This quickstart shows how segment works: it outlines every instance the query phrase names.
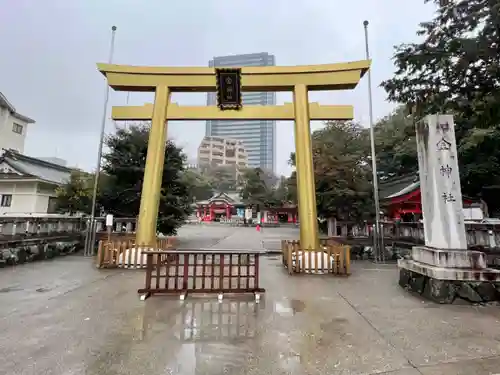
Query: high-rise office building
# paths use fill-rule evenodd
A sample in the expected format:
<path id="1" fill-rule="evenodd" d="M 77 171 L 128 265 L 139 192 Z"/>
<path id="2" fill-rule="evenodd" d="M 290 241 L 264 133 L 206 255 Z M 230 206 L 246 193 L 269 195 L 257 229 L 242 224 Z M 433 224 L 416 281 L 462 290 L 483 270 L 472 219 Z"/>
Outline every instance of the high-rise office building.
<path id="1" fill-rule="evenodd" d="M 206 136 L 215 136 L 234 139 L 242 141 L 248 154 L 248 163 L 249 167 L 259 167 L 275 172 L 275 155 L 276 149 L 275 145 L 276 125 L 276 121 L 250 121 L 246 120 L 230 121 L 211 120 L 206 122 Z M 275 56 L 268 53 L 255 53 L 249 54 L 217 57 L 209 61 L 209 67 L 267 66 L 275 66 Z M 247 92 L 242 95 L 243 105 L 275 105 L 276 101 L 276 92 Z M 208 93 L 207 100 L 207 105 L 216 105 L 216 93 Z"/>

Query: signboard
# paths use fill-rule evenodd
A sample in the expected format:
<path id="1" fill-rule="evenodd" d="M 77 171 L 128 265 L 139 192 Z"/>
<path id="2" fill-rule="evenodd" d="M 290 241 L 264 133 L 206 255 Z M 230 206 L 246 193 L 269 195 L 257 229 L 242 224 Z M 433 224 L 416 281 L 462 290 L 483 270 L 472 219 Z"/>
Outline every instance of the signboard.
<path id="1" fill-rule="evenodd" d="M 252 219 L 253 215 L 252 209 L 248 208 L 246 209 L 245 210 L 245 218 L 248 220 Z"/>
<path id="2" fill-rule="evenodd" d="M 106 217 L 106 226 L 109 227 L 113 226 L 113 215 L 111 214 L 107 214 Z"/>
<path id="3" fill-rule="evenodd" d="M 216 68 L 215 73 L 216 71 L 217 105 L 220 110 L 237 110 L 241 109 L 242 105 L 241 78 L 241 69 L 237 68 L 227 69 L 220 69 Z"/>

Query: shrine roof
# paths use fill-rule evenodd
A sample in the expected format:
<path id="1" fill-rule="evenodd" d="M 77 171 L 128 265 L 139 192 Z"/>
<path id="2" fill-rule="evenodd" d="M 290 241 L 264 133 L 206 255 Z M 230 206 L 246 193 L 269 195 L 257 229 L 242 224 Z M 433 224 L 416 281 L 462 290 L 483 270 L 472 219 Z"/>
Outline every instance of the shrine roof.
<path id="1" fill-rule="evenodd" d="M 402 196 L 412 192 L 419 188 L 420 184 L 419 180 L 418 182 L 414 182 L 398 191 L 386 197 L 386 199 L 394 198 Z"/>
<path id="2" fill-rule="evenodd" d="M 207 200 L 197 201 L 196 203 L 199 205 L 206 205 L 211 203 L 212 201 L 217 200 L 223 200 L 233 205 L 242 204 L 239 194 L 240 193 L 232 193 L 216 192 L 211 198 Z"/>
<path id="3" fill-rule="evenodd" d="M 379 189 L 379 196 L 381 203 L 388 204 L 392 199 L 399 198 L 403 197 L 419 189 L 420 187 L 420 183 L 418 171 L 414 173 L 389 179 L 380 182 Z M 462 195 L 462 199 L 472 202 L 479 202 L 481 199 Z"/>
<path id="4" fill-rule="evenodd" d="M 383 200 L 389 199 L 401 196 L 410 193 L 420 186 L 418 173 L 413 173 L 405 175 L 391 178 L 384 181 L 380 181 L 379 190 L 380 199 Z"/>

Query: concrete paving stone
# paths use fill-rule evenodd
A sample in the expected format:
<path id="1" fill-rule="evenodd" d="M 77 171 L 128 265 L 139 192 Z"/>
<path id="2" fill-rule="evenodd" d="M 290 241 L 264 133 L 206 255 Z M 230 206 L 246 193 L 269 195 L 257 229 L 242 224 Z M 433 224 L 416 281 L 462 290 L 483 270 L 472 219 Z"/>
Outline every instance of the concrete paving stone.
<path id="1" fill-rule="evenodd" d="M 434 366 L 423 366 L 419 368 L 420 373 L 424 375 L 496 375 L 500 374 L 500 357 L 494 357 L 492 358 L 485 358 L 463 361 L 448 363 L 444 363 Z"/>
<path id="2" fill-rule="evenodd" d="M 427 305 L 423 307 L 413 308 L 404 307 L 388 309 L 381 307 L 377 309 L 373 308 L 364 312 L 371 324 L 409 359 L 416 366 L 500 355 L 500 325 L 496 319 L 480 313 L 477 308 L 470 306 Z"/>
<path id="3" fill-rule="evenodd" d="M 394 264 L 388 265 L 376 264 L 366 261 L 353 261 L 351 266 L 352 274 L 349 278 L 336 279 L 334 284 L 336 289 L 357 309 L 367 310 L 371 308 L 379 308 L 381 305 L 388 309 L 404 307 L 407 308 L 415 308 L 430 305 L 435 306 L 435 304 L 417 297 L 409 293 L 399 286 L 397 282 L 399 274 L 397 268 Z"/>
<path id="4" fill-rule="evenodd" d="M 405 368 L 401 369 L 384 373 L 370 374 L 371 375 L 421 375 L 421 372 L 418 371 L 418 369 L 412 368 Z"/>
<path id="5" fill-rule="evenodd" d="M 271 363 L 271 358 L 280 358 L 289 356 L 294 353 L 294 358 L 286 360 L 295 366 L 297 370 L 314 373 L 366 373 L 390 371 L 409 365 L 407 360 L 389 345 L 362 317 L 355 313 L 345 300 L 326 288 L 321 277 L 310 276 L 290 278 L 280 268 L 276 273 L 276 265 L 280 265 L 280 260 L 266 262 L 262 269 L 263 285 L 273 285 L 266 294 L 266 306 L 271 300 L 274 305 L 266 320 L 273 322 L 263 331 L 265 346 L 260 359 L 267 358 Z M 272 370 L 279 371 L 283 366 L 283 362 L 276 362 Z"/>
<path id="6" fill-rule="evenodd" d="M 268 290 L 257 305 L 251 296 L 225 296 L 220 304 L 215 296 L 189 297 L 184 301 L 172 297 L 154 296 L 144 302 L 139 300 L 136 290 L 144 285 L 144 270 L 96 270 L 91 260 L 76 255 L 0 270 L 0 375 L 61 375 L 146 374 L 151 375 L 248 374 L 417 375 L 490 375 L 499 373 L 500 313 L 498 307 L 442 306 L 425 302 L 398 287 L 396 266 L 376 265 L 369 262 L 355 262 L 349 278 L 314 275 L 287 275 L 278 256 L 262 257 L 261 285 Z M 262 239 L 299 234 L 292 228 L 266 228 L 263 234 L 252 228 L 191 225 L 179 229 L 182 247 L 203 247 L 247 249 L 262 245 Z"/>

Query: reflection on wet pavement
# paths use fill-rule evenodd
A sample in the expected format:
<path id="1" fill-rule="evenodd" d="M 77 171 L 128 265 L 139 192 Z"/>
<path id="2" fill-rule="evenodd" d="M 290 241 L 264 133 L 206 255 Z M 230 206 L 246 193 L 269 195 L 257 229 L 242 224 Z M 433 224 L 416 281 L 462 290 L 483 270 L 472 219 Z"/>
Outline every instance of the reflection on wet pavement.
<path id="1" fill-rule="evenodd" d="M 265 301 L 256 304 L 254 300 L 237 300 L 218 302 L 213 300 L 195 300 L 187 302 L 175 317 L 174 333 L 181 346 L 177 358 L 169 364 L 170 368 L 180 370 L 179 374 L 198 374 L 197 370 L 203 369 L 203 373 L 218 374 L 228 373 L 235 369 L 244 367 L 252 350 L 251 345 L 257 334 L 256 321 L 260 312 L 265 306 Z"/>
<path id="2" fill-rule="evenodd" d="M 301 277 L 289 276 L 278 259 L 264 257 L 261 264 L 262 284 L 267 290 L 257 305 L 252 297 L 225 296 L 220 304 L 215 296 L 199 297 L 189 296 L 185 301 L 159 295 L 142 302 L 135 292 L 144 282 L 144 273 L 127 270 L 96 270 L 87 258 L 65 257 L 55 261 L 0 271 L 0 375 L 210 375 L 317 374 L 340 375 L 417 375 L 492 375 L 500 366 L 500 314 L 497 307 L 445 306 L 430 305 L 408 294 L 397 285 L 397 269 L 380 272 L 366 272 L 376 267 L 367 263 L 353 264 L 353 273 L 348 279 L 313 275 Z M 192 227 L 197 242 L 227 238 L 217 246 L 223 248 L 255 248 L 255 230 L 211 227 L 205 237 L 203 229 Z"/>
<path id="3" fill-rule="evenodd" d="M 172 298 L 158 297 L 147 300 L 145 305 L 118 334 L 107 337 L 105 344 L 96 349 L 97 358 L 88 365 L 86 374 L 128 374 L 133 369 L 137 369 L 137 361 L 151 361 L 143 363 L 140 368 L 146 370 L 148 374 L 181 374 L 186 375 L 209 374 L 235 374 L 240 373 L 239 369 L 245 366 L 257 349 L 255 345 L 258 338 L 257 320 L 266 306 L 265 297 L 257 304 L 253 298 L 225 300 L 219 303 L 214 297 L 194 298 L 181 302 Z"/>
<path id="4" fill-rule="evenodd" d="M 279 301 L 274 301 L 274 311 L 278 314 L 282 316 L 291 316 L 298 312 L 302 312 L 305 308 L 305 303 L 299 300 L 292 299 L 288 299 L 284 299 Z"/>

